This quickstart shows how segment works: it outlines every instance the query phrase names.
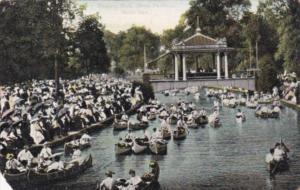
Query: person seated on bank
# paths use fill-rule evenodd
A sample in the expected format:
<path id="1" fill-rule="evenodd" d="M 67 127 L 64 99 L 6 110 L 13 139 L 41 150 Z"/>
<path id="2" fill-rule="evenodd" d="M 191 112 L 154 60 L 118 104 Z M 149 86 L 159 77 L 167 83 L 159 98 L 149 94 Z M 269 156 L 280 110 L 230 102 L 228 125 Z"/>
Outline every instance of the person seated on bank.
<path id="1" fill-rule="evenodd" d="M 81 145 L 85 144 L 90 143 L 90 142 L 92 138 L 91 136 L 85 133 L 84 133 L 80 139 L 80 143 Z"/>
<path id="2" fill-rule="evenodd" d="M 128 188 L 126 189 L 131 190 L 137 190 L 139 188 L 139 184 L 143 183 L 142 182 L 142 180 L 140 176 L 136 175 L 136 174 L 135 170 L 130 169 L 129 171 L 129 175 L 132 177 L 127 181 L 128 185 Z"/>
<path id="3" fill-rule="evenodd" d="M 26 171 L 25 167 L 15 158 L 13 154 L 9 153 L 6 158 L 7 159 L 6 166 L 5 168 L 8 173 L 17 174 L 17 173 L 21 173 L 25 171 Z"/>
<path id="4" fill-rule="evenodd" d="M 25 145 L 23 150 L 20 151 L 17 157 L 18 161 L 19 161 L 25 166 L 30 166 L 31 164 L 32 159 L 34 158 L 32 154 L 29 149 L 28 145 Z"/>
<path id="5" fill-rule="evenodd" d="M 116 181 L 113 177 L 113 173 L 114 175 L 115 173 L 111 171 L 108 171 L 104 174 L 107 176 L 100 184 L 99 186 L 98 184 L 96 189 L 99 190 L 116 190 Z"/>
<path id="6" fill-rule="evenodd" d="M 54 160 L 48 167 L 46 171 L 49 173 L 49 172 L 62 171 L 64 170 L 64 163 L 61 161 L 59 156 L 55 156 L 54 159 Z"/>

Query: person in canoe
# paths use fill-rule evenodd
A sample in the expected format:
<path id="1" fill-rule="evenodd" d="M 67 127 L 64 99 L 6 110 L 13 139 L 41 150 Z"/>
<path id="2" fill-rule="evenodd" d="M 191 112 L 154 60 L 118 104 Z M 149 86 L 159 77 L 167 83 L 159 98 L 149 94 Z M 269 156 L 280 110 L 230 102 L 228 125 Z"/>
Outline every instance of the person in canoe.
<path id="1" fill-rule="evenodd" d="M 11 154 L 7 154 L 6 160 L 7 159 L 5 170 L 9 173 L 15 174 L 20 173 L 26 171 L 25 167 L 15 158 L 13 154 L 9 153 Z"/>
<path id="2" fill-rule="evenodd" d="M 98 183 L 96 190 L 118 190 L 117 186 L 116 185 L 116 181 L 113 177 L 113 173 L 114 175 L 115 173 L 111 171 L 108 171 L 104 174 L 107 176 L 100 184 L 100 186 Z"/>
<path id="3" fill-rule="evenodd" d="M 45 142 L 42 149 L 39 154 L 38 156 L 39 158 L 39 168 L 44 168 L 48 167 L 51 163 L 51 160 L 50 159 L 52 155 L 52 151 L 50 147 L 49 147 L 47 142 Z"/>
<path id="4" fill-rule="evenodd" d="M 153 141 L 162 140 L 162 135 L 160 131 L 155 128 L 153 128 L 153 133 L 150 140 Z"/>
<path id="5" fill-rule="evenodd" d="M 85 133 L 84 133 L 80 139 L 80 144 L 83 145 L 91 142 L 92 137 Z"/>
<path id="6" fill-rule="evenodd" d="M 59 156 L 55 156 L 54 159 L 54 160 L 48 167 L 46 171 L 49 173 L 52 172 L 59 171 L 63 171 L 64 169 L 64 165 L 63 161 L 61 161 Z"/>
<path id="7" fill-rule="evenodd" d="M 31 164 L 32 159 L 34 158 L 32 154 L 29 149 L 28 145 L 25 145 L 23 150 L 20 151 L 17 157 L 18 161 L 19 161 L 25 166 L 30 166 Z"/>
<path id="8" fill-rule="evenodd" d="M 129 171 L 129 175 L 132 177 L 127 181 L 128 186 L 127 189 L 130 190 L 135 190 L 139 189 L 139 185 L 143 182 L 140 176 L 136 175 L 136 174 L 135 170 L 130 169 Z"/>
<path id="9" fill-rule="evenodd" d="M 81 149 L 80 151 L 79 147 L 75 147 L 75 149 L 72 155 L 72 159 L 74 160 L 80 158 L 81 154 Z"/>

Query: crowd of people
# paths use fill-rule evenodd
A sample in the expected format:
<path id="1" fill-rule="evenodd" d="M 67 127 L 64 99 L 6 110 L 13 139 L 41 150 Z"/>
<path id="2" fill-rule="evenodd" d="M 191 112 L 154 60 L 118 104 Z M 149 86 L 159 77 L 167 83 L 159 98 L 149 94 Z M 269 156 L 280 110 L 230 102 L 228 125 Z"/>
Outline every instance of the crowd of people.
<path id="1" fill-rule="evenodd" d="M 22 83 L 4 87 L 1 89 L 0 100 L 0 112 L 1 116 L 0 123 L 0 146 L 1 170 L 6 169 L 13 173 L 21 172 L 29 166 L 34 158 L 29 149 L 33 145 L 38 145 L 40 144 L 44 146 L 37 158 L 39 165 L 47 165 L 48 170 L 57 169 L 61 169 L 63 164 L 59 160 L 59 156 L 53 156 L 48 142 L 67 135 L 74 131 L 78 131 L 89 126 L 94 123 L 105 121 L 107 119 L 130 109 L 143 99 L 142 93 L 138 87 L 133 87 L 132 83 L 122 79 L 116 79 L 104 74 L 102 75 L 90 75 L 74 80 L 61 80 L 58 93 L 56 93 L 54 80 L 49 80 L 33 81 L 26 83 Z M 83 137 L 80 141 L 84 141 Z"/>

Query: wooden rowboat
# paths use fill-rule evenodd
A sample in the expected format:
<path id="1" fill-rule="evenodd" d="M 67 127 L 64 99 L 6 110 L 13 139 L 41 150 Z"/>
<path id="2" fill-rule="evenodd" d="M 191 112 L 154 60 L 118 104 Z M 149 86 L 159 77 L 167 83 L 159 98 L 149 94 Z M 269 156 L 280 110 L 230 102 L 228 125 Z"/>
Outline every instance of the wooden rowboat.
<path id="1" fill-rule="evenodd" d="M 158 141 L 150 142 L 149 147 L 149 148 L 151 152 L 152 153 L 158 155 L 163 155 L 167 153 L 167 144 L 166 142 L 162 140 L 163 141 Z"/>
<path id="2" fill-rule="evenodd" d="M 139 130 L 146 129 L 149 125 L 149 123 L 147 122 L 141 122 L 137 123 L 130 123 L 129 125 L 129 129 L 134 130 Z"/>
<path id="3" fill-rule="evenodd" d="M 162 135 L 162 138 L 165 140 L 169 140 L 171 137 L 171 130 L 170 132 L 167 128 L 163 128 L 161 131 Z"/>
<path id="4" fill-rule="evenodd" d="M 178 130 L 174 130 L 173 133 L 173 139 L 176 140 L 182 140 L 186 138 L 187 134 L 187 130 L 185 128 L 181 128 Z"/>
<path id="5" fill-rule="evenodd" d="M 118 155 L 126 155 L 131 153 L 132 151 L 132 146 L 128 143 L 118 143 L 116 144 L 115 145 L 115 153 Z"/>
<path id="6" fill-rule="evenodd" d="M 125 122 L 114 122 L 113 125 L 113 130 L 117 131 L 126 130 L 128 128 L 128 124 Z"/>
<path id="7" fill-rule="evenodd" d="M 208 124 L 208 117 L 205 115 L 201 115 L 203 116 L 199 116 L 199 117 L 195 119 L 195 122 L 199 125 L 204 125 Z"/>
<path id="8" fill-rule="evenodd" d="M 48 184 L 59 181 L 61 181 L 77 177 L 87 169 L 91 167 L 92 165 L 92 157 L 90 154 L 89 156 L 85 158 L 82 162 L 78 163 L 69 164 L 65 167 L 66 169 L 62 171 L 58 171 L 47 173 L 42 173 L 31 170 L 29 171 L 28 176 L 28 182 L 31 184 L 35 185 L 39 185 L 44 184 L 42 185 Z"/>
<path id="9" fill-rule="evenodd" d="M 72 154 L 75 148 L 79 148 L 81 150 L 87 149 L 87 148 L 91 147 L 91 143 L 89 142 L 87 142 L 83 144 L 75 145 L 71 143 L 73 142 L 68 142 L 70 143 L 66 143 L 64 146 L 65 154 L 68 155 Z"/>
<path id="10" fill-rule="evenodd" d="M 133 144 L 132 149 L 133 153 L 138 154 L 144 153 L 147 150 L 148 146 L 149 143 L 144 141 L 144 139 L 138 138 L 137 138 L 133 140 Z"/>

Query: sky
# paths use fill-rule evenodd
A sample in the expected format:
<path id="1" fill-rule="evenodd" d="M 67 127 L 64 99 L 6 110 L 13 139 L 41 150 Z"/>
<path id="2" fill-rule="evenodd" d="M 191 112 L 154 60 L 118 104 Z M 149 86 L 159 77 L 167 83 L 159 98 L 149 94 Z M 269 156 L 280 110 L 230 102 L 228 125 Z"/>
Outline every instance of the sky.
<path id="1" fill-rule="evenodd" d="M 163 30 L 173 28 L 178 24 L 180 17 L 189 7 L 189 0 L 79 0 L 79 3 L 88 5 L 85 14 L 94 14 L 98 12 L 101 17 L 101 21 L 105 26 L 109 30 L 117 34 L 119 31 L 126 30 L 134 25 L 144 26 L 154 32 L 159 34 L 163 32 Z M 250 0 L 252 4 L 252 10 L 255 11 L 259 0 Z"/>

